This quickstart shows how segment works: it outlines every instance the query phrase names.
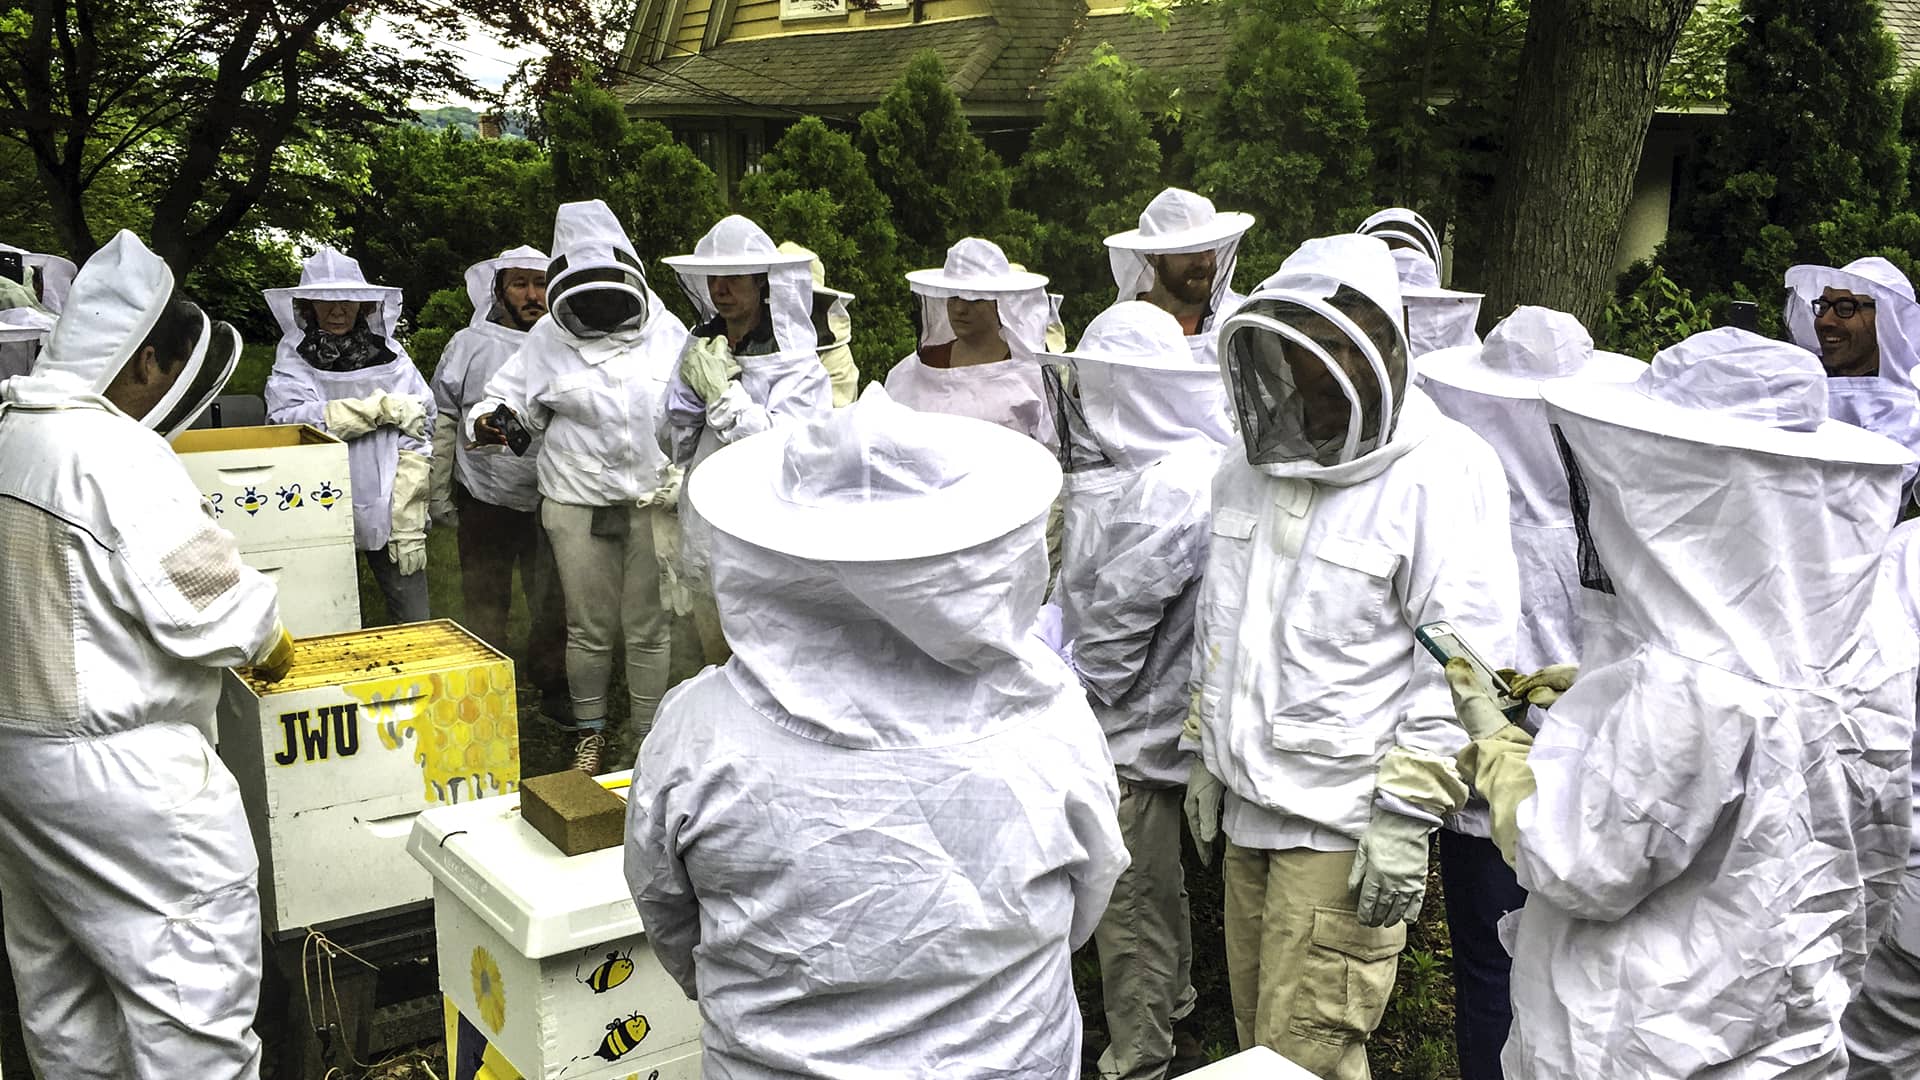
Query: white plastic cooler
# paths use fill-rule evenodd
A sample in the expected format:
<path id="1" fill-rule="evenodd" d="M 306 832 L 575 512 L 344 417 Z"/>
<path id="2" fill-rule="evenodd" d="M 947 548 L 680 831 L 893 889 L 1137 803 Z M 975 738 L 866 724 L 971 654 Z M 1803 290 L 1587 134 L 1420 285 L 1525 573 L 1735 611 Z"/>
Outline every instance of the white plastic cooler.
<path id="1" fill-rule="evenodd" d="M 416 820 L 408 849 L 432 874 L 441 991 L 517 1071 L 533 1080 L 698 1079 L 701 1067 L 699 1011 L 654 959 L 622 873 L 623 850 L 617 847 L 568 858 L 521 819 L 518 795 L 429 811 Z M 600 778 L 623 794 L 627 773 Z"/>
<path id="2" fill-rule="evenodd" d="M 172 445 L 221 526 L 234 535 L 244 561 L 274 581 L 279 590 L 282 621 L 297 638 L 360 629 L 358 566 L 353 531 L 353 505 L 346 444 L 312 427 L 299 425 L 191 430 L 178 435 Z"/>

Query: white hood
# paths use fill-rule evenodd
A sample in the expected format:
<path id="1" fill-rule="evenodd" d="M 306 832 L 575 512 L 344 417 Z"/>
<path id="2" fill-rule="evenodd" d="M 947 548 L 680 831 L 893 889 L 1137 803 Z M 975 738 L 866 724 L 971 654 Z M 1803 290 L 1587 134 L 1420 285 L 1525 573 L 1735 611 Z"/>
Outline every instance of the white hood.
<path id="1" fill-rule="evenodd" d="M 1398 240 L 1415 245 L 1418 253 L 1423 254 L 1431 265 L 1437 266 L 1441 256 L 1441 249 L 1438 234 L 1424 217 L 1410 208 L 1393 207 L 1376 212 L 1364 220 L 1356 232 L 1379 237 L 1383 240 Z M 1438 286 L 1437 270 L 1432 285 Z M 1396 249 L 1396 260 L 1399 256 L 1400 249 Z"/>
<path id="2" fill-rule="evenodd" d="M 1214 452 L 1237 441 L 1225 418 L 1224 392 L 1218 368 L 1196 365 L 1178 319 L 1159 308 L 1143 301 L 1127 301 L 1110 307 L 1090 323 L 1076 350 L 1062 358 L 1072 364 L 1079 406 L 1091 437 L 1109 462 L 1130 469 L 1139 469 L 1181 450 L 1201 445 Z"/>
<path id="3" fill-rule="evenodd" d="M 1157 195 L 1139 217 L 1139 228 L 1107 238 L 1110 265 L 1117 288 L 1117 302 L 1138 299 L 1152 289 L 1156 277 L 1148 257 L 1157 254 L 1175 254 L 1211 250 L 1216 254 L 1216 270 L 1211 299 L 1212 318 L 1217 321 L 1232 307 L 1232 283 L 1240 242 L 1254 223 L 1251 214 L 1217 211 L 1211 200 L 1185 189 L 1167 188 Z"/>
<path id="4" fill-rule="evenodd" d="M 1853 261 L 1840 269 L 1805 264 L 1790 268 L 1784 278 L 1789 291 L 1784 316 L 1791 341 L 1819 356 L 1821 351 L 1815 330 L 1815 320 L 1810 305 L 1828 287 L 1841 288 L 1876 300 L 1875 325 L 1880 357 L 1880 376 L 1909 389 L 1915 388 L 1915 367 L 1920 361 L 1920 304 L 1916 304 L 1914 287 L 1902 273 L 1883 257 L 1869 257 Z"/>
<path id="5" fill-rule="evenodd" d="M 1308 240 L 1220 326 L 1218 360 L 1235 411 L 1249 462 L 1268 475 L 1301 477 L 1335 484 L 1352 483 L 1376 474 L 1424 436 L 1429 424 L 1402 425 L 1403 404 L 1417 400 L 1430 414 L 1431 404 L 1410 388 L 1408 345 L 1401 317 L 1401 293 L 1393 261 L 1384 241 L 1357 233 Z M 1329 429 L 1310 436 L 1315 419 L 1304 412 L 1310 396 L 1300 393 L 1286 357 L 1297 354 L 1310 375 L 1336 387 L 1346 400 L 1347 415 Z M 1342 365 L 1329 350 L 1329 343 L 1360 358 Z"/>
<path id="6" fill-rule="evenodd" d="M 77 271 L 76 265 L 68 259 L 52 254 L 32 252 L 0 242 L 0 252 L 20 253 L 23 262 L 40 284 L 40 304 L 56 315 L 62 313 Z"/>
<path id="7" fill-rule="evenodd" d="M 714 225 L 697 243 L 691 256 L 672 256 L 665 260 L 677 273 L 687 295 L 705 323 L 718 315 L 707 285 L 711 277 L 763 273 L 768 277 L 768 303 L 775 343 L 782 357 L 817 359 L 819 338 L 812 319 L 813 289 L 810 254 L 781 252 L 764 229 L 746 217 L 731 214 Z"/>
<path id="8" fill-rule="evenodd" d="M 1564 440 L 1572 506 L 1581 535 L 1582 583 L 1609 596 L 1610 632 L 1588 637 L 1631 649 L 1646 641 L 1681 657 L 1777 686 L 1816 687 L 1860 640 L 1882 550 L 1892 525 L 1901 477 L 1899 464 L 1826 459 L 1815 442 L 1849 430 L 1825 421 L 1824 370 L 1807 350 L 1734 332 L 1715 331 L 1681 342 L 1658 355 L 1637 391 L 1654 400 L 1685 403 L 1701 422 L 1687 430 L 1648 407 L 1646 428 L 1593 418 L 1595 399 L 1611 389 L 1567 381 L 1548 386 L 1549 416 Z M 1710 431 L 1756 429 L 1747 444 L 1803 440 L 1808 453 L 1769 453 L 1738 445 L 1714 445 Z M 1582 664 L 1611 663 L 1615 655 L 1587 655 Z"/>
<path id="9" fill-rule="evenodd" d="M 330 247 L 322 247 L 303 262 L 300 284 L 294 287 L 263 290 L 269 306 L 283 333 L 282 352 L 297 346 L 307 331 L 298 321 L 294 299 L 357 301 L 379 304 L 377 316 L 369 318 L 369 326 L 388 339 L 389 347 L 398 355 L 405 355 L 395 338 L 402 312 L 402 294 L 399 288 L 374 285 L 367 282 L 356 260 Z"/>
<path id="10" fill-rule="evenodd" d="M 465 285 L 473 310 L 469 326 L 476 329 L 494 326 L 514 333 L 514 328 L 494 321 L 500 313 L 495 285 L 498 275 L 506 269 L 524 269 L 544 272 L 548 270 L 549 260 L 545 254 L 530 245 L 524 245 L 501 252 L 500 256 L 471 265 L 464 275 Z"/>
<path id="11" fill-rule="evenodd" d="M 940 270 L 914 271 L 907 275 L 911 289 L 920 305 L 920 343 L 921 350 L 954 342 L 956 336 L 947 317 L 946 302 L 949 298 L 995 301 L 998 307 L 1002 338 L 1007 344 L 1013 360 L 1030 362 L 1047 353 L 1046 339 L 1053 308 L 1046 287 L 1048 279 L 1041 275 L 1014 269 L 997 243 L 969 236 L 951 245 Z"/>

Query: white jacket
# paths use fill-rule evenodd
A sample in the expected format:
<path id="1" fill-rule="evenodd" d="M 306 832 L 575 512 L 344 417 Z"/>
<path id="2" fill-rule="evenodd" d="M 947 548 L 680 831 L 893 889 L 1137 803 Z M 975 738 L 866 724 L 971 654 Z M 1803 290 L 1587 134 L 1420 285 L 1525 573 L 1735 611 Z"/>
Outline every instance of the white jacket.
<path id="1" fill-rule="evenodd" d="M 1045 586 L 1044 518 L 955 555 L 896 562 L 826 564 L 779 555 L 715 532 L 715 584 L 734 656 L 669 693 L 639 757 L 627 829 L 626 872 L 655 955 L 702 1009 L 706 1074 L 736 1078 L 1075 1078 L 1079 1072 L 1081 1027 L 1069 951 L 1088 940 L 1128 859 L 1115 819 L 1117 792 L 1105 744 L 1068 669 L 1028 632 Z"/>
<path id="2" fill-rule="evenodd" d="M 1175 349 L 1174 363 L 1191 359 L 1176 320 L 1153 306 L 1133 301 L 1110 308 L 1095 320 L 1073 357 L 1074 379 L 1088 428 L 1107 464 L 1066 476 L 1061 567 L 1054 597 L 1062 612 L 1062 636 L 1072 643 L 1072 661 L 1108 740 L 1119 777 L 1131 783 L 1159 787 L 1184 785 L 1191 765 L 1178 745 L 1190 702 L 1195 609 L 1206 564 L 1211 487 L 1230 437 L 1207 390 L 1220 386 L 1217 368 L 1150 366 L 1100 360 L 1123 350 L 1167 364 L 1166 347 Z"/>
<path id="3" fill-rule="evenodd" d="M 218 523 L 167 443 L 97 395 L 140 345 L 172 293 L 172 275 L 131 233 L 123 232 L 98 253 L 76 281 L 68 310 L 33 373 L 9 380 L 0 391 L 0 550 L 7 552 L 8 571 L 0 576 L 0 612 L 11 629 L 0 669 L 0 730 L 51 738 L 103 736 L 165 721 L 209 729 L 220 694 L 222 668 L 258 662 L 278 640 L 277 594 L 271 583 L 241 561 L 234 540 Z"/>
<path id="4" fill-rule="evenodd" d="M 1694 337 L 1655 358 L 1654 377 L 1693 368 L 1701 401 L 1683 429 L 1662 435 L 1568 411 L 1592 386 L 1547 391 L 1550 416 L 1566 438 L 1586 508 L 1583 577 L 1601 588 L 1590 597 L 1580 679 L 1547 716 L 1528 758 L 1537 792 L 1519 805 L 1516 872 L 1530 899 L 1508 931 L 1515 1020 L 1502 1064 L 1514 1079 L 1841 1077 L 1845 1062 L 1839 1022 L 1887 916 L 1908 854 L 1916 651 L 1902 612 L 1875 584 L 1898 497 L 1899 470 L 1715 445 L 1709 423 L 1723 410 L 1806 430 L 1774 391 L 1824 393 L 1824 373 L 1810 354 L 1725 328 Z"/>
<path id="5" fill-rule="evenodd" d="M 418 398 L 426 411 L 430 426 L 436 413 L 433 393 L 395 336 L 401 312 L 401 294 L 399 289 L 366 283 L 357 262 L 327 247 L 305 260 L 299 287 L 265 290 L 268 304 L 284 332 L 264 391 L 269 424 L 303 424 L 329 431 L 325 408 L 330 401 L 360 399 L 381 392 Z M 315 369 L 297 351 L 307 332 L 298 320 L 294 300 L 315 298 L 350 299 L 379 304 L 379 311 L 368 324 L 384 337 L 395 358 L 379 365 L 352 371 L 332 372 Z M 385 548 L 392 534 L 392 492 L 400 452 L 405 451 L 431 457 L 431 439 L 416 439 L 391 426 L 383 426 L 348 441 L 349 469 L 354 509 L 356 547 L 364 552 Z"/>
<path id="6" fill-rule="evenodd" d="M 685 326 L 661 303 L 650 287 L 646 288 L 647 317 L 641 328 L 594 339 L 577 338 L 560 327 L 551 316 L 544 317 L 526 334 L 522 349 L 489 380 L 482 401 L 467 412 L 465 427 L 470 434 L 474 421 L 506 403 L 530 430 L 544 439 L 536 462 L 539 494 L 558 503 L 589 507 L 645 504 L 672 490 L 670 462 L 653 437 L 663 413 L 664 395 L 687 336 Z M 623 231 L 603 203 L 591 202 L 562 205 L 555 220 L 554 258 L 569 257 L 576 273 L 602 263 L 616 266 L 607 254 L 616 248 L 639 261 Z"/>
<path id="7" fill-rule="evenodd" d="M 536 471 L 541 441 L 537 436 L 524 457 L 500 447 L 469 447 L 472 426 L 464 421 L 469 410 L 484 399 L 487 384 L 524 344 L 529 334 L 493 320 L 498 311 L 494 283 L 499 271 L 511 267 L 536 267 L 544 272 L 548 259 L 536 249 L 525 245 L 471 266 L 465 274 L 465 284 L 475 311 L 468 326 L 453 335 L 442 354 L 430 382 L 439 416 L 456 427 L 451 440 L 451 461 L 442 460 L 447 447 L 436 444 L 436 493 L 446 491 L 438 477 L 443 469 L 480 502 L 522 511 L 536 510 L 539 498 Z"/>

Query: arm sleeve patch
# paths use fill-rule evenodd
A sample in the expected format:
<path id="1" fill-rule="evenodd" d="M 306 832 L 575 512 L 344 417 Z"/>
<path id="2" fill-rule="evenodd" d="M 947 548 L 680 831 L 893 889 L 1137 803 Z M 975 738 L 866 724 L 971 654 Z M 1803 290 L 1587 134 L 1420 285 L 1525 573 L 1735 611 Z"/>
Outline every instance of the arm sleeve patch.
<path id="1" fill-rule="evenodd" d="M 231 535 L 216 527 L 208 524 L 162 559 L 161 566 L 169 582 L 192 606 L 196 612 L 203 612 L 239 584 L 241 561 Z"/>

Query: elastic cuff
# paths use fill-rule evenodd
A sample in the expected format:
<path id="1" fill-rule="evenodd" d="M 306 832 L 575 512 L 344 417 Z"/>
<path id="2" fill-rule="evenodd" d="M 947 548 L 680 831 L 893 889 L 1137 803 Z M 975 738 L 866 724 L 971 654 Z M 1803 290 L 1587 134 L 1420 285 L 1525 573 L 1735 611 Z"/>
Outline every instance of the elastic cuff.
<path id="1" fill-rule="evenodd" d="M 1375 800 L 1375 807 L 1406 817 L 1422 821 L 1437 828 L 1445 823 L 1440 817 L 1417 805 L 1399 797 L 1389 791 L 1376 791 Z"/>

